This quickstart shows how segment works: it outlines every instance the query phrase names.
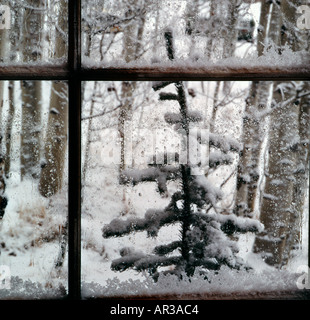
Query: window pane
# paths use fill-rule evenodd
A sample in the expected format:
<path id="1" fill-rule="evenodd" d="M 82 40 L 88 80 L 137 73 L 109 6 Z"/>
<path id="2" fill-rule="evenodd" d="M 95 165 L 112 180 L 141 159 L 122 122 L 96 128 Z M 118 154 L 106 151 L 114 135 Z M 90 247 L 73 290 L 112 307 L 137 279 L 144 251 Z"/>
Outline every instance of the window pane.
<path id="1" fill-rule="evenodd" d="M 309 133 L 309 82 L 122 82 L 84 82 L 82 125 L 83 168 L 82 227 L 82 296 L 138 296 L 164 294 L 218 294 L 297 291 L 303 286 L 300 279 L 307 271 L 308 242 Z"/>
<path id="2" fill-rule="evenodd" d="M 67 83 L 58 81 L 51 82 L 45 81 L 0 81 L 0 121 L 1 125 L 0 176 L 0 274 L 0 299 L 13 298 L 38 298 L 61 297 L 66 294 L 67 286 L 67 209 L 68 205 L 67 192 L 67 120 L 68 114 Z"/>
<path id="3" fill-rule="evenodd" d="M 309 6 L 300 6 L 300 1 L 285 0 L 280 2 L 268 1 L 246 1 L 182 0 L 153 1 L 147 0 L 128 0 L 124 1 L 104 0 L 94 0 L 90 1 L 82 1 L 82 24 L 83 36 L 82 47 L 84 64 L 90 66 L 111 67 L 132 66 L 158 66 L 162 63 L 166 66 L 170 58 L 187 66 L 196 65 L 208 66 L 218 62 L 230 66 L 259 66 L 266 65 L 272 66 L 279 65 L 283 66 L 302 65 L 309 59 L 304 53 L 309 50 L 309 27 L 306 23 Z M 166 55 L 167 31 L 171 32 L 174 49 L 173 57 Z"/>
<path id="4" fill-rule="evenodd" d="M 0 24 L 0 62 L 5 64 L 40 63 L 45 63 L 59 64 L 65 62 L 67 58 L 68 11 L 67 6 L 67 0 L 56 1 L 38 0 L 21 1 L 13 0 L 11 1 L 2 1 L 0 8 L 0 17 L 2 24 Z"/>

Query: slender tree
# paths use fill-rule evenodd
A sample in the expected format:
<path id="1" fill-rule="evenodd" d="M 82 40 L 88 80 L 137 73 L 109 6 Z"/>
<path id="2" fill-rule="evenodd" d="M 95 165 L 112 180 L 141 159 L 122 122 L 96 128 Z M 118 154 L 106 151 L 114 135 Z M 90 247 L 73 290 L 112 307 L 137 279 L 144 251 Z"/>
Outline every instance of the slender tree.
<path id="1" fill-rule="evenodd" d="M 259 160 L 263 145 L 265 120 L 264 111 L 267 107 L 269 93 L 272 83 L 263 81 L 259 82 L 251 82 L 248 96 L 246 100 L 246 105 L 243 120 L 243 131 L 242 136 L 243 148 L 242 155 L 239 160 L 237 178 L 236 208 L 235 209 L 237 215 L 244 216 L 253 215 L 255 208 L 256 197 L 258 192 L 258 184 L 260 176 L 259 168 L 260 164 Z M 261 5 L 261 11 L 258 29 L 257 44 L 257 52 L 260 57 L 271 41 L 276 41 L 278 26 L 273 25 L 275 29 L 271 35 L 268 31 L 270 28 L 271 13 L 272 3 L 268 1 L 263 1 Z M 280 23 L 279 16 L 273 18 L 275 23 Z"/>
<path id="2" fill-rule="evenodd" d="M 42 90 L 40 81 L 25 80 L 21 82 L 22 94 L 22 124 L 21 147 L 21 178 L 30 177 L 38 180 L 40 176 L 40 139 L 42 134 L 41 121 L 41 108 Z M 41 60 L 42 52 L 41 43 L 42 39 L 41 37 L 43 29 L 43 18 L 41 9 L 43 8 L 43 0 L 37 1 L 31 0 L 26 8 L 25 7 L 23 18 L 23 61 L 29 63 Z"/>
<path id="3" fill-rule="evenodd" d="M 217 212 L 216 203 L 222 198 L 220 189 L 214 186 L 203 174 L 197 175 L 193 172 L 203 165 L 192 157 L 198 144 L 209 143 L 202 136 L 193 137 L 190 131 L 191 124 L 202 121 L 200 113 L 189 109 L 186 93 L 183 82 L 179 81 L 174 82 L 175 92 L 161 92 L 170 82 L 157 82 L 153 84 L 153 90 L 160 91 L 159 99 L 163 101 L 176 101 L 179 106 L 179 113 L 165 113 L 165 119 L 168 124 L 174 125 L 184 141 L 185 154 L 163 154 L 164 164 L 157 164 L 155 160 L 149 168 L 142 170 L 124 170 L 121 178 L 123 183 L 129 182 L 136 184 L 146 181 L 156 181 L 158 185 L 158 192 L 163 193 L 166 189 L 167 180 L 179 180 L 182 188 L 173 194 L 169 205 L 162 210 L 149 209 L 143 218 L 115 219 L 103 228 L 103 236 L 106 238 L 125 235 L 137 231 L 146 231 L 149 236 L 153 237 L 157 236 L 160 228 L 169 224 L 180 224 L 180 240 L 155 247 L 152 254 L 146 254 L 130 248 L 125 248 L 120 251 L 122 257 L 112 262 L 111 269 L 118 271 L 123 271 L 129 268 L 139 271 L 147 270 L 156 281 L 159 275 L 158 267 L 174 266 L 173 270 L 169 270 L 165 272 L 175 274 L 181 278 L 185 275 L 192 277 L 198 267 L 209 270 L 218 270 L 223 264 L 233 268 L 240 268 L 243 263 L 236 255 L 238 250 L 235 242 L 231 240 L 226 236 L 239 232 L 254 232 L 260 230 L 261 226 L 258 222 L 247 218 L 238 218 L 234 215 L 224 215 Z M 209 165 L 212 168 L 225 164 L 230 163 L 232 159 L 226 152 L 235 148 L 238 143 L 211 135 L 210 141 L 220 151 L 210 154 Z M 174 51 L 172 43 L 172 33 L 168 30 L 165 34 L 168 54 L 170 60 L 174 59 Z M 173 156 L 179 164 L 175 166 L 167 163 Z M 208 207 L 214 208 L 214 213 L 208 213 Z M 222 146 L 226 143 L 226 151 Z"/>
<path id="4" fill-rule="evenodd" d="M 300 223 L 303 211 L 305 192 L 305 174 L 309 159 L 306 140 L 309 135 L 309 124 L 305 123 L 306 115 L 304 104 L 308 99 L 307 84 L 293 82 L 291 83 L 275 83 L 273 95 L 273 107 L 271 111 L 270 120 L 268 155 L 268 166 L 264 191 L 262 195 L 260 219 L 265 226 L 264 234 L 257 236 L 254 245 L 254 251 L 263 255 L 267 263 L 279 267 L 287 264 L 293 249 L 296 245 L 300 236 Z M 295 28 L 297 1 L 291 0 L 284 0 L 279 3 L 274 3 L 272 10 L 282 23 L 271 25 L 271 30 L 278 33 L 279 42 L 276 43 L 276 47 L 280 53 L 287 44 L 294 50 L 306 49 L 307 44 L 302 33 Z"/>
<path id="5" fill-rule="evenodd" d="M 63 184 L 63 180 L 67 143 L 68 113 L 68 99 L 67 84 L 62 81 L 53 81 L 51 85 L 51 92 L 47 132 L 45 143 L 44 157 L 41 161 L 41 172 L 39 186 L 40 193 L 45 197 L 52 196 L 60 190 Z M 63 0 L 59 2 L 58 12 L 59 12 L 57 24 L 57 33 L 54 53 L 54 58 L 58 59 L 63 57 L 66 55 L 67 45 L 66 46 L 67 41 L 64 35 L 67 28 L 67 0 Z"/>

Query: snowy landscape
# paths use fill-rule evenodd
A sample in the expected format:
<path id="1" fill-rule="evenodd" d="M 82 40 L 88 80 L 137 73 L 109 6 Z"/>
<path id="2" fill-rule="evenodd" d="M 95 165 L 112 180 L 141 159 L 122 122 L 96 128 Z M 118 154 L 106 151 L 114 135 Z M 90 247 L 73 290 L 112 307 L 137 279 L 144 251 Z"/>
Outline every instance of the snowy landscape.
<path id="1" fill-rule="evenodd" d="M 161 295 L 179 297 L 201 295 L 230 295 L 293 292 L 310 287 L 307 281 L 309 218 L 309 104 L 310 81 L 183 81 L 87 81 L 83 83 L 82 128 L 82 153 L 81 262 L 82 298 L 105 297 L 148 297 Z M 1 101 L 0 202 L 6 200 L 0 220 L 0 299 L 37 299 L 64 298 L 68 292 L 68 253 L 67 238 L 68 192 L 67 90 L 66 82 L 48 81 L 1 81 L 0 94 Z M 302 69 L 309 61 L 309 31 L 292 27 L 292 19 L 286 6 L 280 7 L 275 3 L 262 5 L 260 1 L 219 1 L 208 0 L 155 2 L 149 0 L 103 1 L 82 1 L 83 65 L 90 68 L 111 67 L 208 68 L 281 67 Z M 63 57 L 58 52 L 51 59 L 49 55 L 53 49 L 47 38 L 57 42 L 64 37 L 63 22 L 60 13 L 68 1 L 56 2 L 46 0 L 45 5 L 54 9 L 46 12 L 42 55 L 49 61 Z M 33 155 L 23 145 L 38 144 L 37 163 L 25 173 Z M 31 117 L 26 129 L 25 105 L 38 107 L 39 120 Z M 22 50 L 17 50 L 17 60 L 5 60 L 6 48 L 0 46 L 0 56 L 4 63 L 21 63 Z M 40 85 L 40 99 L 26 91 Z M 295 12 L 295 1 L 288 0 L 284 3 Z M 27 130 L 34 133 L 32 138 L 25 139 Z M 8 157 L 10 165 L 7 173 L 5 161 Z M 287 26 L 289 31 L 281 29 L 280 22 Z M 30 6 L 24 9 L 41 13 Z"/>

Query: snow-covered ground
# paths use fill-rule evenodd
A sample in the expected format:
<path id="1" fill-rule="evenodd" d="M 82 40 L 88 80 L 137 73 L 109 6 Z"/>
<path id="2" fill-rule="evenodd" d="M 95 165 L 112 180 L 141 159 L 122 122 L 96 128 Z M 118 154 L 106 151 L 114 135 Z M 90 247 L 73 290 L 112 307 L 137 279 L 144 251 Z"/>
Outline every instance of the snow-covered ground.
<path id="1" fill-rule="evenodd" d="M 102 227 L 113 219 L 121 217 L 126 218 L 135 215 L 142 218 L 147 208 L 162 209 L 169 203 L 170 197 L 179 187 L 177 182 L 168 182 L 168 197 L 161 197 L 157 191 L 155 182 L 147 182 L 134 187 L 118 185 L 118 167 L 104 161 L 106 144 L 112 141 L 106 130 L 96 142 L 92 143 L 89 165 L 83 191 L 82 218 L 82 293 L 84 297 L 99 296 L 142 295 L 196 293 L 227 293 L 237 291 L 246 292 L 281 291 L 297 289 L 296 281 L 300 275 L 300 266 L 307 264 L 308 217 L 304 216 L 302 249 L 298 252 L 288 266 L 280 271 L 268 266 L 256 255 L 251 252 L 254 236 L 250 234 L 239 236 L 240 255 L 253 269 L 249 271 L 235 271 L 224 267 L 217 273 L 210 272 L 207 282 L 197 274 L 190 280 L 177 281 L 173 276 L 161 277 L 156 284 L 146 275 L 134 271 L 114 272 L 110 267 L 112 259 L 119 258 L 119 249 L 131 246 L 144 252 L 150 252 L 154 246 L 178 239 L 178 226 L 173 225 L 161 228 L 157 238 L 147 238 L 146 233 L 142 232 L 118 238 L 104 239 L 102 235 Z M 65 222 L 67 213 L 67 193 L 66 188 L 59 194 L 50 199 L 41 198 L 34 181 L 21 181 L 13 166 L 11 178 L 7 180 L 7 193 L 9 201 L 4 217 L 0 222 L 0 265 L 8 266 L 10 270 L 10 289 L 0 289 L 0 298 L 42 298 L 63 296 L 67 287 L 67 256 L 62 267 L 58 272 L 54 266 L 60 251 L 61 229 Z M 240 116 L 244 99 L 240 97 L 218 111 L 216 132 L 238 138 L 240 131 Z M 138 117 L 136 121 L 142 121 L 146 127 L 154 122 L 163 123 L 163 115 L 166 110 L 162 103 L 144 110 L 143 118 Z M 191 100 L 193 110 L 205 105 L 209 94 L 214 88 L 212 83 L 204 84 L 205 94 L 200 83 L 189 83 L 187 87 L 193 87 L 197 92 L 197 98 Z M 221 206 L 229 206 L 232 200 L 231 187 L 228 182 L 224 189 L 226 196 Z M 219 175 L 214 175 L 213 179 L 215 183 L 228 176 L 234 165 L 221 170 Z M 235 93 L 246 88 L 246 83 L 234 83 Z M 205 117 L 210 117 L 211 108 L 203 109 Z M 309 212 L 305 207 L 305 213 Z"/>
<path id="2" fill-rule="evenodd" d="M 103 239 L 101 228 L 115 218 L 137 215 L 142 218 L 147 208 L 163 208 L 169 203 L 169 198 L 179 187 L 177 182 L 169 182 L 168 187 L 168 197 L 160 197 L 154 183 L 145 183 L 132 187 L 119 185 L 117 166 L 106 165 L 106 151 L 117 144 L 109 130 L 101 132 L 96 142 L 92 142 L 89 165 L 83 191 L 82 218 L 82 291 L 83 297 L 98 296 L 143 295 L 197 293 L 211 293 L 282 291 L 297 289 L 296 281 L 300 275 L 300 267 L 308 263 L 308 208 L 306 208 L 303 221 L 301 249 L 283 270 L 277 270 L 265 264 L 261 258 L 251 252 L 254 236 L 250 234 L 239 236 L 240 255 L 253 269 L 249 271 L 239 271 L 223 268 L 217 273 L 210 272 L 207 281 L 197 274 L 190 280 L 177 281 L 173 276 L 160 277 L 157 284 L 146 275 L 130 271 L 121 273 L 112 271 L 110 267 L 112 260 L 119 257 L 119 250 L 126 246 L 131 246 L 144 252 L 150 252 L 155 246 L 178 238 L 178 225 L 161 228 L 157 238 L 147 238 L 145 232 L 131 234 L 122 238 Z M 35 182 L 29 181 L 19 182 L 18 167 L 13 167 L 11 178 L 7 180 L 7 193 L 9 201 L 4 217 L 0 222 L 0 266 L 8 266 L 10 273 L 10 288 L 4 288 L 4 274 L 0 272 L 0 299 L 11 298 L 46 298 L 63 296 L 68 287 L 67 256 L 61 269 L 55 270 L 55 263 L 60 252 L 61 230 L 66 220 L 68 204 L 67 189 L 50 199 L 41 198 Z M 296 64 L 296 55 L 289 49 L 284 52 L 280 61 L 271 48 L 258 62 L 253 52 L 253 45 L 244 42 L 236 51 L 236 57 L 228 59 L 220 64 L 240 66 L 254 63 L 288 65 Z M 244 96 L 241 96 L 218 110 L 216 133 L 238 138 L 241 131 Z M 195 89 L 197 96 L 190 101 L 193 110 L 199 109 L 206 118 L 210 118 L 212 111 L 212 93 L 214 89 L 214 83 L 202 82 L 187 84 Z M 167 102 L 155 104 L 151 97 L 143 113 L 135 120 L 152 130 L 154 122 L 159 128 L 164 123 L 163 115 L 167 108 Z M 226 184 L 224 189 L 225 197 L 220 206 L 229 207 L 232 200 L 231 183 Z M 214 175 L 211 180 L 216 183 L 229 175 L 234 165 L 220 170 L 220 176 Z M 176 39 L 176 47 L 191 49 L 189 39 Z M 233 83 L 234 94 L 246 89 L 248 83 Z M 117 55 L 121 51 L 119 46 L 111 49 L 111 56 Z M 257 24 L 259 10 L 254 5 L 253 13 Z M 163 43 L 159 57 L 166 58 L 166 53 Z M 104 65 L 115 65 L 115 61 L 107 60 Z M 188 56 L 187 51 L 183 60 L 179 63 L 183 66 Z M 83 135 L 83 143 L 85 148 L 86 131 Z M 197 40 L 196 51 L 201 49 Z M 92 65 L 93 61 L 85 60 L 84 62 Z M 150 60 L 154 53 L 149 49 Z M 198 61 L 202 65 L 206 65 L 206 61 Z M 173 103 L 168 106 L 172 112 Z M 102 119 L 106 124 L 110 119 Z"/>

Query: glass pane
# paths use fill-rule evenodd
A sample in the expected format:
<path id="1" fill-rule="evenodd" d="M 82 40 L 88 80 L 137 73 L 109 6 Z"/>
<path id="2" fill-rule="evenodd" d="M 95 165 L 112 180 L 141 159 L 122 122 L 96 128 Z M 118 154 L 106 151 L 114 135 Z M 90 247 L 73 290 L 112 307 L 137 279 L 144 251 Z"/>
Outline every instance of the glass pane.
<path id="1" fill-rule="evenodd" d="M 56 1 L 42 0 L 32 0 L 24 1 L 13 0 L 9 1 L 2 1 L 0 7 L 0 63 L 8 64 L 39 63 L 45 63 L 58 64 L 66 62 L 67 56 L 68 12 L 67 8 L 68 4 L 67 0 Z"/>
<path id="2" fill-rule="evenodd" d="M 0 299 L 15 299 L 58 298 L 66 295 L 67 287 L 67 209 L 68 205 L 67 192 L 68 187 L 67 150 L 67 122 L 68 114 L 67 83 L 58 81 L 0 81 L 0 88 L 0 135 L 1 139 L 0 160 L 0 277 Z"/>
<path id="3" fill-rule="evenodd" d="M 308 255 L 309 122 L 309 82 L 119 82 L 84 82 L 82 125 L 83 168 L 82 227 L 82 293 L 84 297 L 97 296 L 108 297 L 187 294 L 198 293 L 205 297 L 211 294 L 253 294 L 261 292 L 295 292 L 305 287 Z"/>
<path id="4" fill-rule="evenodd" d="M 307 26 L 309 6 L 302 6 L 298 0 L 284 0 L 280 2 L 252 0 L 248 1 L 230 0 L 217 1 L 213 0 L 167 0 L 163 1 L 135 0 L 117 1 L 111 0 L 82 1 L 82 29 L 83 33 L 82 48 L 84 65 L 106 67 L 158 66 L 162 64 L 166 67 L 169 59 L 183 64 L 177 66 L 191 65 L 208 66 L 219 63 L 223 66 L 224 61 L 228 66 L 259 66 L 266 65 L 272 66 L 279 65 L 284 66 L 303 65 L 308 59 L 304 52 L 309 51 L 309 26 Z M 168 37 L 172 37 L 173 49 L 174 53 L 168 57 L 166 53 Z"/>

